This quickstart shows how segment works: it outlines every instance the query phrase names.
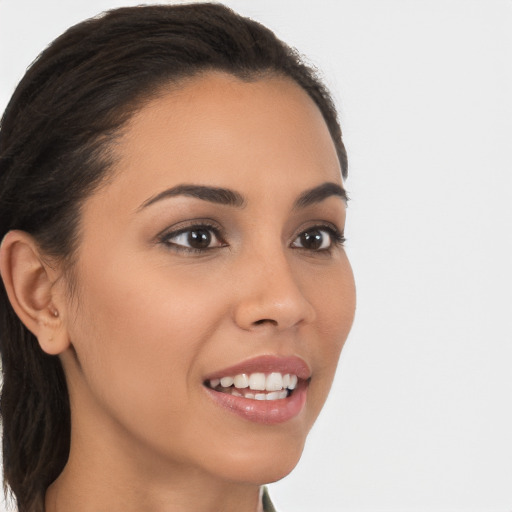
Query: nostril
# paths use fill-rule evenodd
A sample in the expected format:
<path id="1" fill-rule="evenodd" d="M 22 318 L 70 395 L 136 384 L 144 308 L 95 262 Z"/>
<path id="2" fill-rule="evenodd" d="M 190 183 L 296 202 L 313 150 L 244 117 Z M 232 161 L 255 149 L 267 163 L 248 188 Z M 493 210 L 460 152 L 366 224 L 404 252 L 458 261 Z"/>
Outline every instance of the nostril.
<path id="1" fill-rule="evenodd" d="M 261 325 L 268 322 L 269 323 L 275 326 L 279 325 L 278 324 L 276 320 L 270 319 L 261 319 L 259 320 L 254 322 L 254 325 Z"/>

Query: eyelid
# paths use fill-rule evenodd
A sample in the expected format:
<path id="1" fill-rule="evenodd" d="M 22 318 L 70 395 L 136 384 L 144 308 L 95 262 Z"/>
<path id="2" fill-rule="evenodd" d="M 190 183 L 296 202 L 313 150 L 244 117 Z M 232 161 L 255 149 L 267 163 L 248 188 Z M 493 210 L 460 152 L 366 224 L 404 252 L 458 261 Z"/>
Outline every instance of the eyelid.
<path id="1" fill-rule="evenodd" d="M 156 241 L 177 252 L 200 253 L 204 253 L 230 245 L 226 240 L 223 230 L 215 220 L 202 218 L 204 219 L 192 219 L 167 228 L 157 236 Z M 344 231 L 338 228 L 336 224 L 323 220 L 314 220 L 303 224 L 295 232 L 290 242 L 291 248 L 298 249 L 314 253 L 328 253 L 333 250 L 336 246 L 341 247 L 345 243 Z M 210 245 L 204 248 L 200 248 L 180 243 L 172 242 L 173 239 L 183 234 L 195 230 L 205 230 L 210 232 L 214 238 L 215 245 Z M 314 249 L 299 245 L 295 245 L 298 238 L 309 230 L 326 231 L 330 239 L 330 243 L 328 247 L 319 249 Z"/>
<path id="2" fill-rule="evenodd" d="M 320 253 L 323 252 L 327 252 L 331 250 L 336 246 L 343 246 L 346 241 L 343 228 L 341 230 L 334 224 L 327 221 L 313 221 L 301 227 L 292 238 L 292 244 L 303 234 L 309 230 L 327 231 L 332 242 L 328 248 L 316 250 L 300 246 L 294 247 L 297 249 L 303 249 L 308 251 Z"/>
<path id="3" fill-rule="evenodd" d="M 227 246 L 221 229 L 217 224 L 210 220 L 206 219 L 193 219 L 166 229 L 157 236 L 157 242 L 167 246 L 173 250 L 178 251 L 201 253 Z M 170 240 L 183 234 L 195 230 L 205 230 L 211 232 L 217 241 L 218 245 L 201 249 L 181 244 L 173 243 Z"/>
<path id="4" fill-rule="evenodd" d="M 322 229 L 329 230 L 341 236 L 345 235 L 344 234 L 344 228 L 339 226 L 333 222 L 325 220 L 315 219 L 304 223 L 298 228 L 293 236 L 293 240 L 294 239 L 305 231 L 313 229 Z"/>
<path id="5" fill-rule="evenodd" d="M 159 240 L 172 234 L 178 234 L 185 231 L 196 228 L 203 228 L 215 230 L 220 233 L 222 232 L 222 229 L 218 222 L 210 218 L 205 218 L 202 217 L 198 218 L 194 218 L 179 222 L 172 225 L 168 226 L 159 233 L 155 238 Z"/>

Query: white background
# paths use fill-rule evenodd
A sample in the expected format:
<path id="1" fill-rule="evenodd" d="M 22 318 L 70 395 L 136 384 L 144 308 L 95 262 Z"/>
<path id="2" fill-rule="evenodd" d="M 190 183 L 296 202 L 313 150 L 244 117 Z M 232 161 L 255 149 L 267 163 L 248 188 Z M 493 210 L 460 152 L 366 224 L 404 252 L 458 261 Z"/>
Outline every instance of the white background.
<path id="1" fill-rule="evenodd" d="M 350 163 L 347 246 L 358 284 L 358 308 L 355 326 L 345 348 L 331 396 L 311 435 L 301 463 L 291 476 L 270 488 L 280 512 L 401 512 L 439 511 L 512 512 L 512 118 L 512 0 L 249 0 L 224 2 L 267 25 L 319 65 L 338 102 Z M 0 0 L 0 107 L 1 111 L 25 68 L 46 44 L 70 25 L 108 8 L 139 3 L 125 0 Z"/>

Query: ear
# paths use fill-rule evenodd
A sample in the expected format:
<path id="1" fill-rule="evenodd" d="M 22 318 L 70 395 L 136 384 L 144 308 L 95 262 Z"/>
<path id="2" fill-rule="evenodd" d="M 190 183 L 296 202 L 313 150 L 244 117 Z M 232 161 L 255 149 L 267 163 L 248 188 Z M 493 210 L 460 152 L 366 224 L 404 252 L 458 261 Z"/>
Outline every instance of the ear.
<path id="1" fill-rule="evenodd" d="M 25 326 L 36 336 L 43 351 L 52 355 L 60 354 L 69 347 L 69 339 L 63 322 L 64 304 L 63 296 L 55 285 L 58 277 L 58 273 L 46 263 L 34 238 L 25 232 L 15 230 L 7 233 L 0 246 L 0 272 L 11 304 L 16 313 Z"/>

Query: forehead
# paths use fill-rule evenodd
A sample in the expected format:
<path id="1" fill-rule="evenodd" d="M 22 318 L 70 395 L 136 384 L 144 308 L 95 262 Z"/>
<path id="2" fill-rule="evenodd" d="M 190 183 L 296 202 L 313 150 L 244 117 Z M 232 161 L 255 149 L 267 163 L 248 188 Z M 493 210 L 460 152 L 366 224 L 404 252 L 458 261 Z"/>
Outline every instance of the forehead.
<path id="1" fill-rule="evenodd" d="M 246 82 L 226 73 L 211 72 L 189 80 L 183 86 L 163 88 L 158 97 L 146 104 L 132 117 L 116 146 L 117 160 L 113 185 L 120 187 L 127 185 L 123 193 L 126 198 L 145 195 L 149 197 L 162 189 L 181 183 L 203 184 L 237 189 L 245 195 L 257 191 L 257 186 L 265 185 L 267 189 L 287 183 L 291 189 L 296 188 L 298 193 L 326 181 L 341 183 L 341 173 L 335 148 L 322 114 L 306 92 L 291 80 L 280 77 L 266 77 Z"/>

